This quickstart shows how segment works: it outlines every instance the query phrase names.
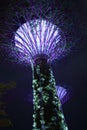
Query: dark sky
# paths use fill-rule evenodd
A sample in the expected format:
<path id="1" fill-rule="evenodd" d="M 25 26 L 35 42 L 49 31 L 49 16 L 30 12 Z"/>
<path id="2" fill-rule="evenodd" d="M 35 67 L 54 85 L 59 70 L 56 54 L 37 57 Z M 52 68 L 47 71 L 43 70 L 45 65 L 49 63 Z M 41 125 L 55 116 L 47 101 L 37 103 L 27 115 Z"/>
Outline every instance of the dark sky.
<path id="1" fill-rule="evenodd" d="M 69 127 L 69 130 L 86 130 L 87 122 L 86 124 L 87 118 L 87 32 L 87 1 L 85 0 L 66 0 L 66 6 L 67 4 L 69 9 L 70 8 L 73 15 L 72 16 L 75 23 L 78 27 L 78 29 L 77 33 L 80 33 L 80 38 L 78 37 L 77 36 L 78 42 L 72 52 L 63 59 L 52 64 L 52 66 L 54 74 L 57 84 L 64 85 L 65 85 L 71 88 L 73 92 L 73 95 L 69 101 L 63 105 L 63 110 L 65 115 L 66 121 Z M 17 85 L 15 89 L 9 90 L 6 96 L 6 100 L 8 108 L 8 111 L 9 117 L 13 123 L 14 127 L 12 128 L 5 129 L 10 130 L 10 129 L 15 130 L 20 130 L 18 129 L 25 130 L 31 130 L 32 128 L 32 121 L 33 107 L 32 102 L 28 102 L 28 94 L 31 94 L 32 97 L 32 72 L 30 66 L 27 66 L 27 67 L 22 64 L 13 63 L 9 60 L 5 60 L 5 54 L 2 50 L 0 53 L 0 81 L 6 83 L 11 81 L 15 81 Z M 3 21 L 6 16 L 6 12 L 8 9 L 8 5 L 12 0 L 0 0 L 0 20 Z M 13 0 L 12 4 L 17 4 L 16 0 Z M 62 2 L 64 0 L 60 0 L 62 4 Z M 17 1 L 20 2 L 19 0 Z M 1 25 L 0 26 L 2 29 Z"/>

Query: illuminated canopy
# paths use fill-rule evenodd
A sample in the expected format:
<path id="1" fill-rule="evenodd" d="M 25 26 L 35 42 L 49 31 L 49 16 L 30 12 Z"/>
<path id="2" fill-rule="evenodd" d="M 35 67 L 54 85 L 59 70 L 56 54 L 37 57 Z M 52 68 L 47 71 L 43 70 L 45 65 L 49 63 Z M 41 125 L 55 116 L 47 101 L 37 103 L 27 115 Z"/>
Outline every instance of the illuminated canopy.
<path id="1" fill-rule="evenodd" d="M 65 47 L 66 41 L 65 43 L 65 38 L 61 30 L 55 25 L 48 21 L 44 20 L 36 19 L 37 20 L 32 20 L 25 23 L 20 26 L 17 30 L 15 34 L 14 40 L 15 42 L 15 49 L 18 54 L 19 59 L 21 60 L 29 63 L 34 61 L 34 58 L 38 55 L 44 54 L 47 55 L 48 59 L 48 61 L 52 61 L 57 58 L 62 56 L 61 55 L 64 53 L 65 49 Z"/>

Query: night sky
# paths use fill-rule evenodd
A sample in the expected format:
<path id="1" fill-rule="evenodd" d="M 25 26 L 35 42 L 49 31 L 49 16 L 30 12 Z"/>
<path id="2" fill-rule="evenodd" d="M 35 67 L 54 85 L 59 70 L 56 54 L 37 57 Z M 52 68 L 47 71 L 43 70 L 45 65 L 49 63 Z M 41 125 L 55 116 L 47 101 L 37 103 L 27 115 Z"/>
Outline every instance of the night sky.
<path id="1" fill-rule="evenodd" d="M 87 77 L 87 28 L 87 1 L 85 0 L 66 0 L 66 4 L 68 9 L 70 9 L 72 14 L 71 16 L 78 28 L 77 33 L 79 33 L 78 42 L 72 50 L 72 52 L 64 58 L 60 60 L 53 63 L 52 67 L 56 81 L 56 83 L 62 86 L 67 86 L 67 88 L 71 89 L 73 94 L 69 101 L 63 105 L 63 110 L 69 129 L 70 130 L 86 130 L 87 128 Z M 32 71 L 30 66 L 25 66 L 24 64 L 20 64 L 12 62 L 10 60 L 7 55 L 8 54 L 2 50 L 4 49 L 0 49 L 0 83 L 8 83 L 12 81 L 16 82 L 16 88 L 9 89 L 4 97 L 5 102 L 7 107 L 6 110 L 8 114 L 8 116 L 11 121 L 13 125 L 13 127 L 4 128 L 0 128 L 0 130 L 20 130 L 18 129 L 25 130 L 32 130 L 32 123 L 33 105 L 31 100 L 29 99 L 32 99 Z M 4 19 L 9 16 L 6 16 L 6 11 L 7 13 L 9 6 L 8 6 L 12 1 L 12 5 L 17 4 L 16 0 L 0 0 L 0 19 L 1 23 L 3 23 Z M 3 24 L 1 24 L 0 25 L 0 30 L 5 29 Z M 2 44 L 1 42 L 1 46 L 3 44 L 4 46 L 4 40 Z M 62 3 L 63 0 L 59 0 Z M 58 5 L 58 0 L 57 0 L 56 1 Z M 20 0 L 17 1 L 20 3 Z M 0 35 L 0 39 L 2 38 Z"/>

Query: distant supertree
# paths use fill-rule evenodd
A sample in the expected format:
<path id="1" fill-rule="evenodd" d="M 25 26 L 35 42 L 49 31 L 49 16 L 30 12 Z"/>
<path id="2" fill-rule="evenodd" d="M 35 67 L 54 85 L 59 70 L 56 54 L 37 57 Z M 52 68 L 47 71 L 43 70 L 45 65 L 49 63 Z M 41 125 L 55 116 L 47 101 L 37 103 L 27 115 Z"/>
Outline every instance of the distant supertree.
<path id="1" fill-rule="evenodd" d="M 68 101 L 71 97 L 73 95 L 71 90 L 66 88 L 67 87 L 63 87 L 59 85 L 57 85 L 56 88 L 57 94 L 60 100 L 62 105 Z"/>
<path id="2" fill-rule="evenodd" d="M 17 11 L 15 11 L 16 17 L 13 17 L 13 22 L 10 27 L 12 29 L 8 32 L 12 31 L 9 37 L 10 38 L 12 34 L 12 43 L 11 45 L 12 51 L 16 58 L 20 61 L 22 61 L 27 64 L 27 63 L 31 65 L 33 76 L 33 80 L 32 84 L 33 90 L 33 105 L 34 109 L 33 120 L 33 130 L 68 130 L 61 107 L 61 103 L 58 96 L 57 97 L 56 85 L 55 81 L 51 67 L 51 63 L 56 59 L 59 59 L 66 55 L 70 50 L 73 42 L 70 33 L 71 35 L 72 29 L 71 30 L 72 23 L 68 24 L 67 20 L 64 21 L 64 13 L 63 15 L 64 10 L 60 11 L 62 10 L 55 8 L 56 4 L 53 1 L 48 4 L 47 0 L 46 2 L 42 1 L 37 1 L 28 5 L 27 7 L 23 5 L 23 7 Z M 14 31 L 12 32 L 13 29 Z"/>

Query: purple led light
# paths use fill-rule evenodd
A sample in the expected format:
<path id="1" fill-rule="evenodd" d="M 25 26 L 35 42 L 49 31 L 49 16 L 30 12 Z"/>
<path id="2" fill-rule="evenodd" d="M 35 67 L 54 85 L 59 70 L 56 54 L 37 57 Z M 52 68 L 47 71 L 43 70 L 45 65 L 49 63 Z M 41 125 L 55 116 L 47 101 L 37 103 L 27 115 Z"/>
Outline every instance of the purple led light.
<path id="1" fill-rule="evenodd" d="M 67 103 L 67 101 L 69 98 L 69 92 L 68 92 L 66 88 L 65 90 L 65 88 L 60 86 L 56 86 L 56 88 L 57 94 L 62 104 L 64 104 L 66 101 Z"/>
<path id="2" fill-rule="evenodd" d="M 65 51 L 66 49 L 65 50 L 66 41 L 64 36 L 61 30 L 55 25 L 48 21 L 44 20 L 36 19 L 37 20 L 32 20 L 28 22 L 25 23 L 19 27 L 15 34 L 14 40 L 15 42 L 15 50 L 17 53 L 17 57 L 18 55 L 19 60 L 24 61 L 28 63 L 34 62 L 34 60 L 35 56 L 43 54 L 47 55 L 48 59 L 48 61 L 53 61 L 53 60 L 58 58 L 62 56 Z"/>

